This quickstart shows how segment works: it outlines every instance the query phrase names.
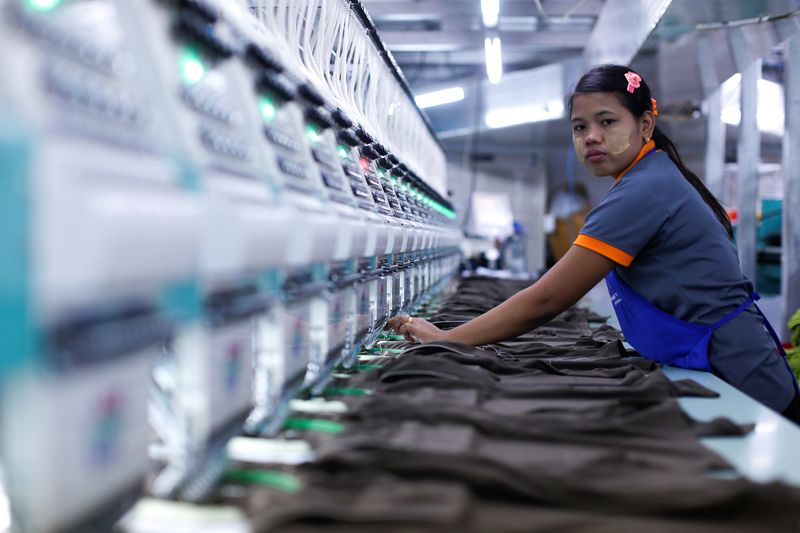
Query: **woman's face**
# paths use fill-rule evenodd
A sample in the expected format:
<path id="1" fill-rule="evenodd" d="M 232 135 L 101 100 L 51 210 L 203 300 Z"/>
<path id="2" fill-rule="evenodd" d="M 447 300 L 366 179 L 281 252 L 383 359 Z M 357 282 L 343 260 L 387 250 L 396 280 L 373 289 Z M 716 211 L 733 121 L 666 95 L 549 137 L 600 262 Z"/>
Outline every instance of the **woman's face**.
<path id="1" fill-rule="evenodd" d="M 595 176 L 617 176 L 632 163 L 639 153 L 644 143 L 644 138 L 652 135 L 652 116 L 648 117 L 649 113 L 645 113 L 639 120 L 635 118 L 612 93 L 595 92 L 591 93 L 578 93 L 573 97 L 571 121 L 574 147 L 579 158 Z"/>

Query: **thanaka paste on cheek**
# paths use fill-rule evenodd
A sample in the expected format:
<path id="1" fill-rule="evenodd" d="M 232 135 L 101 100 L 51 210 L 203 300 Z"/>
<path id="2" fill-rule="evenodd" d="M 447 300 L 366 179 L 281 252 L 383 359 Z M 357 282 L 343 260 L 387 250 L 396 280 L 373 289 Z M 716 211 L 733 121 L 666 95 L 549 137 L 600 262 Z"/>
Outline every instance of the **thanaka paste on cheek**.
<path id="1" fill-rule="evenodd" d="M 608 131 L 606 135 L 606 143 L 610 153 L 615 156 L 625 152 L 630 147 L 629 132 L 625 131 L 621 128 L 613 128 Z"/>
<path id="2" fill-rule="evenodd" d="M 576 154 L 578 158 L 581 163 L 585 163 L 586 159 L 586 149 L 584 140 L 581 138 L 577 138 L 573 137 L 573 142 Z"/>

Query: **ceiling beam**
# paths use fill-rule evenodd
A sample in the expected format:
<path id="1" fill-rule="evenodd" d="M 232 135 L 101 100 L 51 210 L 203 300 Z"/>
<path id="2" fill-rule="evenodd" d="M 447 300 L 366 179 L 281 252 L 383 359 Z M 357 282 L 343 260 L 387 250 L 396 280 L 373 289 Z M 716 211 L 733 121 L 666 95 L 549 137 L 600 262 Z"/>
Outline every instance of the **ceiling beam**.
<path id="1" fill-rule="evenodd" d="M 479 66 L 483 68 L 485 61 L 485 54 L 483 49 L 472 49 L 441 53 L 407 52 L 393 51 L 394 58 L 404 71 L 415 71 L 419 69 L 433 69 L 441 67 L 460 67 Z M 574 57 L 581 52 L 577 49 L 564 49 L 542 50 L 532 53 L 528 50 L 516 48 L 505 50 L 503 56 L 504 68 L 513 69 L 517 66 L 524 68 L 536 67 L 543 64 L 555 62 Z"/>
<path id="2" fill-rule="evenodd" d="M 470 49 L 483 49 L 484 43 L 483 33 L 478 31 L 443 32 L 409 31 L 383 31 L 380 35 L 385 44 L 392 52 L 435 51 L 450 51 Z M 533 52 L 557 49 L 569 49 L 582 50 L 584 45 L 590 34 L 588 30 L 582 31 L 544 31 L 528 33 L 516 32 L 503 33 L 499 34 L 504 49 L 523 48 Z"/>
<path id="3" fill-rule="evenodd" d="M 431 15 L 441 17 L 481 17 L 480 2 L 476 0 L 426 0 L 422 1 L 412 0 L 365 0 L 364 4 L 370 16 L 376 18 L 387 15 L 407 14 L 422 15 Z M 578 0 L 566 0 L 562 1 L 543 1 L 543 8 L 547 16 L 559 17 L 569 12 L 575 16 L 595 16 L 599 14 L 604 4 L 604 0 L 587 0 L 582 3 Z M 500 16 L 540 16 L 536 3 L 531 0 L 502 0 L 501 5 Z"/>

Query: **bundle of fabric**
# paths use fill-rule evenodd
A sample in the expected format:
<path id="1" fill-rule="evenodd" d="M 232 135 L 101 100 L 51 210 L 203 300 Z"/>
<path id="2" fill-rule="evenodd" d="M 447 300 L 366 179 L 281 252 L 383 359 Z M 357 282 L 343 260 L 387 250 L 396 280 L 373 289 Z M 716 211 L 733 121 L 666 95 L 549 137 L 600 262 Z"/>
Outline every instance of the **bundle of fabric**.
<path id="1" fill-rule="evenodd" d="M 277 472 L 296 481 L 288 491 L 286 486 L 259 482 L 256 476 L 230 483 L 220 491 L 220 499 L 243 507 L 257 531 L 656 531 L 796 531 L 800 526 L 800 490 L 779 483 L 757 484 L 734 476 L 731 465 L 699 442 L 699 437 L 743 435 L 752 429 L 724 419 L 701 423 L 688 418 L 675 400 L 680 396 L 715 396 L 713 392 L 691 381 L 672 382 L 651 362 L 629 354 L 621 344 L 618 333 L 589 311 L 574 307 L 543 327 L 508 342 L 476 348 L 443 341 L 415 346 L 397 340 L 382 347 L 404 351 L 374 360 L 368 368 L 343 379 L 328 391 L 347 406 L 346 412 L 324 417 L 336 431 L 296 431 L 286 436 L 307 440 L 316 452 L 314 462 L 292 467 L 239 465 L 251 471 Z M 430 318 L 451 328 L 487 310 L 525 286 L 518 282 L 474 278 L 465 280 Z"/>

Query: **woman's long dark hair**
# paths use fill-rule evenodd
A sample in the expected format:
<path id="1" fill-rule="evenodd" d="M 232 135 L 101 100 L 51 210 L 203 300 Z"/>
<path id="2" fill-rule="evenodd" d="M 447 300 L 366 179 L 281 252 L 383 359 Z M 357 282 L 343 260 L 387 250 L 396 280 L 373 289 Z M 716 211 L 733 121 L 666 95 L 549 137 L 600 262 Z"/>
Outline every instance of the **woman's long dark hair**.
<path id="1" fill-rule="evenodd" d="M 568 96 L 567 106 L 571 116 L 573 100 L 575 94 L 599 92 L 612 93 L 619 99 L 623 106 L 627 109 L 638 119 L 647 111 L 652 111 L 651 92 L 646 82 L 642 79 L 639 86 L 631 93 L 627 91 L 628 83 L 625 74 L 633 70 L 625 65 L 609 65 L 597 66 L 589 71 L 580 78 L 573 93 Z M 697 176 L 685 166 L 674 144 L 659 128 L 655 126 L 652 138 L 657 148 L 666 152 L 688 182 L 694 187 L 722 224 L 729 236 L 733 237 L 731 222 L 726 212 L 720 203 Z"/>

